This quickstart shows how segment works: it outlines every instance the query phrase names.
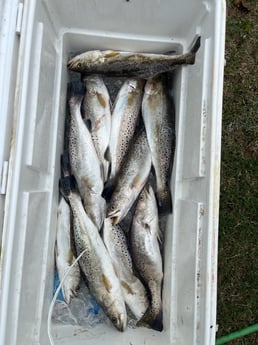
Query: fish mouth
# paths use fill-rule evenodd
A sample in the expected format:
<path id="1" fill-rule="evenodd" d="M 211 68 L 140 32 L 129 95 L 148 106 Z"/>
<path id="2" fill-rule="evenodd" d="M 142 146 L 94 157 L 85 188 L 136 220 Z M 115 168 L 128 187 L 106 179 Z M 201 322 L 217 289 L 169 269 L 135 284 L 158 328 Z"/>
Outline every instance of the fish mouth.
<path id="1" fill-rule="evenodd" d="M 120 209 L 116 209 L 116 210 L 108 212 L 107 215 L 108 218 L 111 218 L 112 225 L 114 225 L 118 224 L 119 221 L 121 216 L 121 212 Z"/>
<path id="2" fill-rule="evenodd" d="M 70 59 L 67 64 L 67 66 L 69 69 L 72 68 L 73 63 L 73 59 Z"/>
<path id="3" fill-rule="evenodd" d="M 76 64 L 76 60 L 73 58 L 69 60 L 67 64 L 68 69 L 72 70 L 76 70 L 77 68 Z"/>
<path id="4" fill-rule="evenodd" d="M 116 319 L 116 323 L 115 325 L 118 330 L 122 332 L 124 332 L 126 328 L 126 315 L 124 314 L 119 314 L 118 318 Z"/>

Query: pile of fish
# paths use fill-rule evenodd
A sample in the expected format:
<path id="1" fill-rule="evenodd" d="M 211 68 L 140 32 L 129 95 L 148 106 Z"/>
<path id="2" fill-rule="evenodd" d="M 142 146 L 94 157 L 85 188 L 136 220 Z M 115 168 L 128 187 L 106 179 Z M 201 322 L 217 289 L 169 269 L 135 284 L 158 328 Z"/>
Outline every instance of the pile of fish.
<path id="1" fill-rule="evenodd" d="M 85 281 L 90 292 L 119 331 L 125 331 L 127 324 L 127 307 L 134 316 L 138 325 L 147 326 L 159 331 L 163 330 L 162 311 L 162 296 L 163 264 L 161 252 L 161 234 L 159 222 L 160 218 L 172 212 L 172 200 L 170 190 L 170 182 L 175 144 L 174 108 L 170 93 L 170 79 L 169 72 L 182 64 L 193 64 L 201 41 L 198 37 L 189 53 L 178 55 L 141 54 L 112 51 L 90 51 L 75 57 L 68 62 L 68 69 L 82 73 L 82 81 L 71 82 L 68 86 L 69 124 L 67 131 L 66 149 L 61 158 L 60 201 L 58 211 L 56 251 L 56 263 L 60 280 L 70 267 L 70 271 L 61 289 L 67 304 L 77 295 L 81 275 Z M 113 105 L 103 76 L 123 77 Z M 75 258 L 84 252 L 78 263 L 74 264 Z"/>

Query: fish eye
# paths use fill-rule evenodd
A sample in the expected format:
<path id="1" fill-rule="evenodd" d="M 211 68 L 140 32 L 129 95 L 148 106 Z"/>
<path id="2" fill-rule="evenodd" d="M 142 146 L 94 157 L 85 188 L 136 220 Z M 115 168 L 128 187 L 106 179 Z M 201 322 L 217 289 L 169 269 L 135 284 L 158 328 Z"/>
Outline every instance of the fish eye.
<path id="1" fill-rule="evenodd" d="M 82 66 L 81 62 L 78 62 L 77 66 L 79 67 L 77 68 L 81 68 L 81 64 Z"/>

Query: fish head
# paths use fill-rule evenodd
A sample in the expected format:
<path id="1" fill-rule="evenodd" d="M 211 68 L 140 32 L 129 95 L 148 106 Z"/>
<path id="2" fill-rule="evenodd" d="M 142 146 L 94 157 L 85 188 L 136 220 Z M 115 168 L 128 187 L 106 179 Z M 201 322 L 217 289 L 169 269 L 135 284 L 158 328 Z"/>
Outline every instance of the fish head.
<path id="1" fill-rule="evenodd" d="M 125 92 L 130 94 L 131 93 L 140 93 L 142 90 L 144 84 L 144 80 L 139 78 L 128 78 L 125 82 L 125 83 L 127 87 L 125 88 Z"/>
<path id="2" fill-rule="evenodd" d="M 115 225 L 119 223 L 122 213 L 120 208 L 114 203 L 113 203 L 108 207 L 107 216 L 109 219 L 110 217 L 112 221 L 112 225 Z"/>
<path id="3" fill-rule="evenodd" d="M 140 194 L 137 203 L 136 212 L 135 210 L 136 219 L 138 223 L 143 225 L 152 223 L 153 221 L 158 219 L 158 215 L 157 204 L 154 192 L 151 186 L 152 185 L 147 184 L 143 189 Z M 147 227 L 142 227 L 147 229 Z"/>
<path id="4" fill-rule="evenodd" d="M 85 192 L 84 202 L 84 206 L 86 210 L 87 209 L 88 214 L 98 230 L 100 230 L 104 221 L 106 210 L 106 203 L 105 199 L 101 196 L 93 193 L 88 193 L 87 191 L 87 196 Z"/>
<path id="5" fill-rule="evenodd" d="M 126 313 L 118 313 L 117 315 L 113 315 L 111 318 L 111 320 L 114 325 L 118 330 L 122 332 L 125 331 L 127 322 L 127 318 Z"/>
<path id="6" fill-rule="evenodd" d="M 113 290 L 112 294 L 110 293 L 102 295 L 102 306 L 105 312 L 108 316 L 112 322 L 115 327 L 120 331 L 122 332 L 126 329 L 127 319 L 127 315 L 126 310 L 125 303 L 122 297 L 120 288 L 120 286 L 118 290 Z"/>
<path id="7" fill-rule="evenodd" d="M 163 79 L 161 75 L 156 75 L 148 79 L 145 85 L 145 89 L 144 90 L 145 94 L 150 95 L 155 95 L 160 94 L 163 90 Z"/>
<path id="8" fill-rule="evenodd" d="M 91 75 L 86 75 L 83 79 L 84 83 L 85 83 L 87 89 L 87 93 L 96 95 L 98 91 L 103 89 L 104 82 L 102 77 L 99 75 L 93 74 Z"/>
<path id="9" fill-rule="evenodd" d="M 80 54 L 69 60 L 67 65 L 68 69 L 69 69 L 76 72 L 81 72 L 87 70 L 88 70 L 96 64 L 101 63 L 103 58 L 101 52 L 97 50 L 93 50 L 95 51 L 90 51 Z"/>
<path id="10" fill-rule="evenodd" d="M 115 192 L 112 196 L 112 198 L 108 207 L 107 216 L 107 217 L 112 218 L 112 225 L 115 225 L 119 223 L 131 208 L 132 204 L 136 198 L 135 193 L 136 195 L 136 190 L 133 189 L 127 186 L 128 187 L 122 187 L 118 193 Z"/>
<path id="11" fill-rule="evenodd" d="M 139 196 L 138 203 L 139 208 L 144 209 L 146 208 L 148 202 L 150 202 L 154 197 L 154 201 L 155 199 L 154 193 L 152 188 L 148 183 L 142 190 Z"/>

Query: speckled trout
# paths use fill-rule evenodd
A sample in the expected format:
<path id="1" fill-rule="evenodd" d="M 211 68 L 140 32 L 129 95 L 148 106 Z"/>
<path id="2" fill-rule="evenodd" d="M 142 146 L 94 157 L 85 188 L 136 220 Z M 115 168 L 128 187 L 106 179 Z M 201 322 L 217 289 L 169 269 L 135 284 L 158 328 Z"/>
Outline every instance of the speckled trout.
<path id="1" fill-rule="evenodd" d="M 69 201 L 73 215 L 73 224 L 74 238 L 77 255 L 79 255 L 86 249 L 85 254 L 80 258 L 79 262 L 81 269 L 84 274 L 90 291 L 100 305 L 111 320 L 116 328 L 120 331 L 124 331 L 126 327 L 127 317 L 124 300 L 121 289 L 119 280 L 114 270 L 111 259 L 96 227 L 87 214 L 84 209 L 81 198 L 76 190 L 75 183 L 75 179 L 72 177 L 66 177 L 60 180 L 60 189 L 65 198 Z"/>
<path id="2" fill-rule="evenodd" d="M 143 316 L 147 309 L 149 305 L 147 294 L 145 288 L 140 280 L 135 276 L 133 269 L 132 259 L 129 250 L 126 237 L 120 225 L 112 225 L 112 222 L 110 218 L 106 218 L 104 222 L 103 233 L 103 239 L 112 260 L 113 265 L 116 273 L 120 281 L 122 290 L 124 296 L 125 302 L 138 320 Z"/>
<path id="3" fill-rule="evenodd" d="M 135 131 L 135 129 L 139 119 L 142 99 L 144 82 L 143 80 L 135 78 L 129 78 L 123 84 L 116 98 L 112 114 L 111 131 L 109 147 L 107 154 L 111 162 L 111 171 L 110 178 L 113 179 L 119 171 L 121 163 L 127 151 Z"/>
<path id="4" fill-rule="evenodd" d="M 117 224 L 124 218 L 139 195 L 146 182 L 151 168 L 151 155 L 147 140 L 146 134 L 143 128 L 135 137 L 126 155 L 123 160 L 116 182 L 115 188 L 107 209 L 107 217 L 112 218 L 113 224 Z"/>
<path id="5" fill-rule="evenodd" d="M 109 142 L 111 126 L 111 114 L 110 99 L 108 91 L 102 77 L 97 75 L 92 75 L 84 78 L 84 83 L 86 87 L 86 91 L 83 103 L 83 115 L 84 119 L 90 122 L 90 131 L 94 146 L 100 162 L 103 168 L 104 182 L 106 182 L 108 178 L 109 166 L 109 162 L 105 158 L 105 153 L 107 149 Z"/>
<path id="6" fill-rule="evenodd" d="M 86 74 L 102 74 L 114 76 L 131 76 L 145 78 L 164 72 L 171 71 L 180 65 L 187 64 L 194 64 L 196 53 L 200 46 L 200 36 L 195 38 L 195 39 L 189 52 L 179 55 L 169 55 L 157 54 L 143 53 L 127 52 L 111 50 L 99 51 L 101 50 L 88 51 L 76 56 L 68 61 L 68 68 L 73 71 L 80 72 Z"/>
<path id="7" fill-rule="evenodd" d="M 81 106 L 84 94 L 84 88 L 82 83 L 78 82 L 71 82 L 68 90 L 69 94 L 69 102 L 71 118 L 71 122 L 69 136 L 69 158 L 70 160 L 71 172 L 75 177 L 83 202 L 86 211 L 99 230 L 104 220 L 106 203 L 104 199 L 101 195 L 103 190 L 103 171 L 91 137 L 91 135 L 82 118 L 81 113 Z"/>
<path id="8" fill-rule="evenodd" d="M 71 270 L 67 276 L 62 287 L 62 293 L 65 301 L 68 305 L 72 298 L 77 296 L 77 290 L 79 289 L 80 277 L 80 272 L 79 265 L 77 262 L 71 269 L 70 268 L 76 259 L 72 250 L 71 241 L 71 215 L 70 208 L 66 201 L 61 197 L 58 208 L 57 220 L 57 224 L 56 247 L 55 246 L 56 264 L 60 282 L 64 276 L 68 269 Z"/>
<path id="9" fill-rule="evenodd" d="M 142 115 L 151 152 L 152 162 L 155 171 L 156 183 L 156 193 L 160 212 L 164 214 L 172 212 L 172 201 L 170 189 L 170 182 L 175 144 L 175 121 L 174 106 L 171 98 L 168 92 L 168 87 L 166 84 L 166 80 L 164 75 L 159 75 L 147 80 L 144 91 L 142 106 Z"/>
<path id="10" fill-rule="evenodd" d="M 162 304 L 161 293 L 163 276 L 162 263 L 162 259 L 158 242 L 160 229 L 159 229 L 158 212 L 154 193 L 150 185 L 146 185 L 140 195 L 138 200 L 131 230 L 131 251 L 133 260 L 138 271 L 142 277 L 149 290 L 151 297 L 150 307 L 149 308 L 143 317 L 138 323 L 140 325 L 148 325 L 154 329 L 160 331 L 163 329 L 162 314 Z"/>

